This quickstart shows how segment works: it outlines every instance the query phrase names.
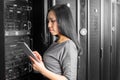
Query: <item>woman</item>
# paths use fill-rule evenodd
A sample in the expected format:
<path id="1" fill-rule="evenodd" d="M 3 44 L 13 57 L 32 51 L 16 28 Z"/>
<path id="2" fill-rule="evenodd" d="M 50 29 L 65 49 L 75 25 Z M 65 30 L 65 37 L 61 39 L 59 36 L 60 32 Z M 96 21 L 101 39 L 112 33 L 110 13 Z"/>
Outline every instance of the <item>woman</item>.
<path id="1" fill-rule="evenodd" d="M 33 64 L 33 69 L 39 72 L 46 77 L 51 80 L 76 80 L 77 76 L 77 56 L 80 51 L 79 42 L 78 44 L 77 38 L 76 29 L 74 25 L 72 15 L 70 9 L 65 5 L 57 5 L 53 7 L 48 11 L 47 19 L 48 17 L 48 26 L 49 30 L 52 35 L 57 37 L 57 40 L 51 44 L 51 45 L 44 54 L 43 56 L 43 60 L 39 53 L 36 51 L 32 51 L 39 60 L 39 62 L 35 61 L 31 56 L 30 58 Z"/>

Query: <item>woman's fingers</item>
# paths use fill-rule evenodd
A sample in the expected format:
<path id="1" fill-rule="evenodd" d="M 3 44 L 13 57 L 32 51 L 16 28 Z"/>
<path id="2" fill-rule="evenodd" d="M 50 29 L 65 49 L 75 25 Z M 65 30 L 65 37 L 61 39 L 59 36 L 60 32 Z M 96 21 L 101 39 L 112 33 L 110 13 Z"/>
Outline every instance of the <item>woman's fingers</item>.
<path id="1" fill-rule="evenodd" d="M 42 61 L 42 57 L 41 56 L 37 51 L 33 51 L 34 54 L 36 58 L 37 58 L 41 61 Z"/>
<path id="2" fill-rule="evenodd" d="M 32 63 L 35 63 L 36 62 L 30 55 L 29 57 Z"/>

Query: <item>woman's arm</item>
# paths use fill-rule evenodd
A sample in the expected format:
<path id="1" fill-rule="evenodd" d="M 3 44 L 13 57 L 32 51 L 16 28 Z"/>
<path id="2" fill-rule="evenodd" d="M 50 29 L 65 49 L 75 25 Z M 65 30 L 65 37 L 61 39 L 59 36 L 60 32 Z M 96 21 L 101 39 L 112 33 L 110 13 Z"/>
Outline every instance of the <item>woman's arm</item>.
<path id="1" fill-rule="evenodd" d="M 75 45 L 75 43 L 74 45 L 71 41 L 70 43 L 66 45 L 64 49 L 64 53 L 58 58 L 60 58 L 61 66 L 62 64 L 61 68 L 63 72 L 63 74 L 66 78 L 67 77 L 68 80 L 77 80 L 77 49 Z"/>
<path id="2" fill-rule="evenodd" d="M 38 52 L 34 51 L 33 53 L 34 53 L 36 57 L 41 61 L 39 62 L 38 62 L 31 57 L 30 58 L 32 62 L 33 69 L 39 72 L 46 77 L 51 80 L 67 80 L 67 78 L 65 76 L 56 74 L 50 71 L 45 67 L 43 62 L 42 59 L 42 58 Z"/>

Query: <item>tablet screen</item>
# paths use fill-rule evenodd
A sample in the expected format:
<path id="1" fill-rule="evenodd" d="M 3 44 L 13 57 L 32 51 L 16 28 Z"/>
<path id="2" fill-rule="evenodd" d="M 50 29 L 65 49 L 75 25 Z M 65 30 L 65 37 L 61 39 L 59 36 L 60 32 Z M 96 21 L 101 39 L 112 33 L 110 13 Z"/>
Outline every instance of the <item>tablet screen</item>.
<path id="1" fill-rule="evenodd" d="M 18 42 L 18 43 L 21 47 L 26 55 L 29 57 L 30 56 L 35 59 L 35 60 L 39 62 L 39 61 L 34 55 L 32 52 L 32 51 L 29 47 L 25 42 Z"/>

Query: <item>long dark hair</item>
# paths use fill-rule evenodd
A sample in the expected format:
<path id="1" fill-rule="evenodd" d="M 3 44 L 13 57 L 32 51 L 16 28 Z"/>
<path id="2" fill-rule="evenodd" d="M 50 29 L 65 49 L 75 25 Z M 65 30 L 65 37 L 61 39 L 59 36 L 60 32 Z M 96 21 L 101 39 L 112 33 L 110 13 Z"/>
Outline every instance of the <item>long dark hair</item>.
<path id="1" fill-rule="evenodd" d="M 56 5 L 50 8 L 48 12 L 48 14 L 51 10 L 54 11 L 57 19 L 58 25 L 58 27 L 60 31 L 60 33 L 64 35 L 69 38 L 75 43 L 79 53 L 81 49 L 80 48 L 80 47 L 79 43 L 77 39 L 76 27 L 75 27 L 73 19 L 72 14 L 69 7 L 65 4 L 60 4 L 62 5 Z"/>

